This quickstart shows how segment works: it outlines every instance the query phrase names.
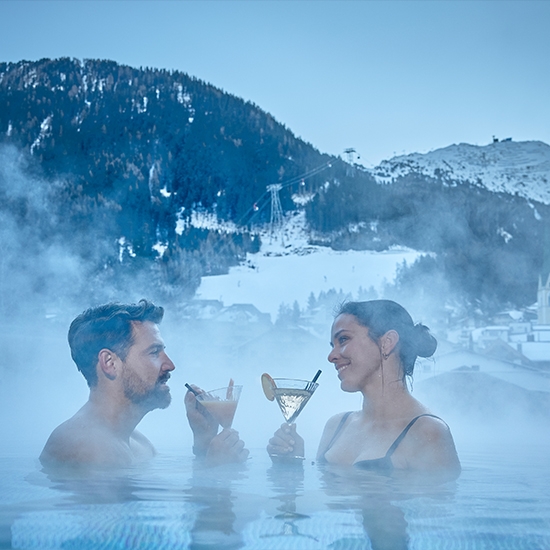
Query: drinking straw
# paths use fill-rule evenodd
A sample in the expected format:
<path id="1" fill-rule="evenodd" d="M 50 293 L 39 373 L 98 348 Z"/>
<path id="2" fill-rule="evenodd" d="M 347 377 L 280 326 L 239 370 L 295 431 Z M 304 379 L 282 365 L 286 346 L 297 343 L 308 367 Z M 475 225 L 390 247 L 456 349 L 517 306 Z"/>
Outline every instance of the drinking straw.
<path id="1" fill-rule="evenodd" d="M 185 387 L 190 391 L 196 396 L 200 395 L 199 394 L 199 392 L 198 392 L 194 389 L 187 383 L 185 383 Z"/>
<path id="2" fill-rule="evenodd" d="M 202 415 L 211 419 L 213 418 L 210 414 L 199 400 L 196 400 L 195 405 L 196 409 L 200 411 Z M 201 395 L 201 392 L 198 392 L 187 383 L 185 383 L 185 387 L 190 391 L 196 396 Z"/>
<path id="3" fill-rule="evenodd" d="M 313 389 L 313 385 L 317 382 L 316 381 L 319 377 L 322 371 L 320 370 L 319 369 L 310 383 L 309 381 L 306 387 L 306 390 L 310 391 Z"/>

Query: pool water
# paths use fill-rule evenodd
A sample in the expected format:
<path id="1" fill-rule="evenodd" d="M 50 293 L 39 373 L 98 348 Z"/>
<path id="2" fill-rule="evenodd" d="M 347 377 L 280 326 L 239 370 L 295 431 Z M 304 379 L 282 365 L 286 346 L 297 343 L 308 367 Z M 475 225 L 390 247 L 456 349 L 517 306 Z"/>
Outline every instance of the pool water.
<path id="1" fill-rule="evenodd" d="M 550 502 L 549 445 L 499 445 L 461 454 L 463 473 L 456 482 L 437 485 L 361 472 L 320 467 L 310 460 L 297 467 L 274 466 L 262 449 L 254 450 L 245 465 L 203 469 L 181 452 L 162 451 L 149 465 L 113 472 L 100 472 L 90 475 L 43 473 L 36 458 L 0 457 L 0 547 L 24 549 L 240 549 L 389 549 L 394 550 L 407 549 L 550 549 Z"/>

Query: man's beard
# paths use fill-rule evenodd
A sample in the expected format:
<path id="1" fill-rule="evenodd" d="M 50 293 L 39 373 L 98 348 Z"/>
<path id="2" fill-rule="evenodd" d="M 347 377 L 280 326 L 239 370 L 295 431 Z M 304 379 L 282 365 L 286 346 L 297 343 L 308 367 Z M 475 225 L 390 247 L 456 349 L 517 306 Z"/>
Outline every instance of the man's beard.
<path id="1" fill-rule="evenodd" d="M 168 379 L 166 375 L 160 376 L 154 387 L 149 389 L 145 386 L 144 382 L 134 372 L 125 369 L 123 377 L 124 394 L 131 402 L 149 411 L 156 409 L 164 409 L 168 407 L 171 401 L 171 395 L 169 390 L 160 385 Z"/>

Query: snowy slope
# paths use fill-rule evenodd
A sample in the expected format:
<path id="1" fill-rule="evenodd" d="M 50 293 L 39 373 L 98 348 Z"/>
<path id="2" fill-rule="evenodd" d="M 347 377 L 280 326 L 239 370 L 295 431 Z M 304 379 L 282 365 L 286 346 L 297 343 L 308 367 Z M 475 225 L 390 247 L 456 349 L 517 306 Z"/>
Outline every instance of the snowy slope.
<path id="1" fill-rule="evenodd" d="M 231 268 L 229 274 L 225 275 L 203 277 L 196 295 L 197 299 L 214 299 L 223 301 L 226 306 L 238 303 L 253 303 L 260 311 L 270 313 L 272 321 L 276 320 L 280 304 L 284 303 L 291 306 L 295 300 L 304 309 L 311 291 L 316 296 L 322 291 L 333 289 L 356 294 L 359 288 L 367 289 L 373 286 L 379 293 L 385 280 L 393 283 L 397 266 L 405 261 L 410 265 L 421 253 L 403 248 L 383 252 L 365 251 L 335 251 L 325 247 L 308 245 L 304 225 L 304 212 L 288 216 L 281 238 L 273 239 L 267 234 L 262 235 L 262 249 L 256 254 L 249 254 L 245 264 Z"/>
<path id="2" fill-rule="evenodd" d="M 379 183 L 390 183 L 399 177 L 412 173 L 417 173 L 431 177 L 440 178 L 450 183 L 470 183 L 482 186 L 491 191 L 517 194 L 527 199 L 550 204 L 550 146 L 540 141 L 515 142 L 511 141 L 502 141 L 483 146 L 477 146 L 463 143 L 453 145 L 424 154 L 415 153 L 396 157 L 383 162 L 371 171 Z"/>

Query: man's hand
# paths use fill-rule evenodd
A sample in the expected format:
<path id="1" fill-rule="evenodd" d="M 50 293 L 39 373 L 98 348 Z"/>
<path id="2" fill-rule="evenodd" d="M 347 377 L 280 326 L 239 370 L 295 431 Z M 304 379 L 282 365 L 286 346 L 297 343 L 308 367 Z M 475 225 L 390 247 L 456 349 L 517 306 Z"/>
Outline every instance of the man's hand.
<path id="1" fill-rule="evenodd" d="M 300 458 L 304 458 L 304 440 L 296 431 L 296 425 L 294 424 L 288 425 L 287 423 L 283 423 L 270 440 L 267 449 L 270 456 L 286 457 L 291 458 L 295 457 Z"/>
<path id="2" fill-rule="evenodd" d="M 211 442 L 218 432 L 218 422 L 212 416 L 197 400 L 194 394 L 189 390 L 185 396 L 184 401 L 188 420 L 194 435 L 194 442 L 193 451 L 198 456 L 205 456 Z M 199 387 L 192 385 L 193 389 L 199 393 L 203 391 Z"/>
<path id="3" fill-rule="evenodd" d="M 206 454 L 205 461 L 210 465 L 216 465 L 239 462 L 244 462 L 248 457 L 249 453 L 248 449 L 244 448 L 244 442 L 240 440 L 238 432 L 232 429 L 223 429 L 220 433 L 213 438 L 210 443 Z"/>

